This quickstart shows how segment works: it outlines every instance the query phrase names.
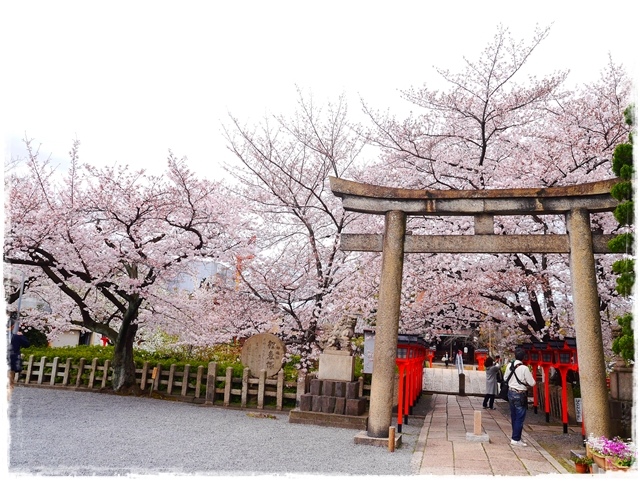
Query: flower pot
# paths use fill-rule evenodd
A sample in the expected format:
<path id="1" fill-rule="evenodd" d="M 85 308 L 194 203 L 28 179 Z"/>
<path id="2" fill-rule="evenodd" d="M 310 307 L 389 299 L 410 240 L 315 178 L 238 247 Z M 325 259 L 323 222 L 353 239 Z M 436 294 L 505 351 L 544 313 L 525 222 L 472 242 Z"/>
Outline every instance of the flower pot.
<path id="1" fill-rule="evenodd" d="M 606 469 L 606 462 L 605 457 L 596 453 L 592 450 L 588 444 L 586 446 L 586 450 L 587 456 L 591 457 L 596 465 L 602 469 Z"/>
<path id="2" fill-rule="evenodd" d="M 589 473 L 589 465 L 580 463 L 575 463 L 576 474 L 577 473 Z"/>
<path id="3" fill-rule="evenodd" d="M 630 469 L 630 466 L 621 466 L 614 464 L 611 458 L 606 458 L 606 470 L 611 471 L 626 471 Z"/>
<path id="4" fill-rule="evenodd" d="M 607 465 L 605 457 L 596 453 L 595 454 L 592 450 L 591 455 L 595 464 L 600 468 L 605 470 L 607 469 Z"/>

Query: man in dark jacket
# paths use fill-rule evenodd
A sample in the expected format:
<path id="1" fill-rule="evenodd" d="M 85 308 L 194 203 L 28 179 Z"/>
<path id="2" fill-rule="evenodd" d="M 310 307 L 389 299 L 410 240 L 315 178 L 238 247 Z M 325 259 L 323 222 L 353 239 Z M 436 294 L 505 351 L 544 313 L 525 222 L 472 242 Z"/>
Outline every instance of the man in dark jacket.
<path id="1" fill-rule="evenodd" d="M 21 348 L 24 347 L 28 347 L 30 344 L 29 340 L 25 337 L 16 325 L 12 322 L 9 327 L 8 331 L 9 341 L 7 346 L 8 348 L 9 386 L 10 391 L 13 386 L 15 381 L 16 375 L 20 373 L 22 369 Z"/>

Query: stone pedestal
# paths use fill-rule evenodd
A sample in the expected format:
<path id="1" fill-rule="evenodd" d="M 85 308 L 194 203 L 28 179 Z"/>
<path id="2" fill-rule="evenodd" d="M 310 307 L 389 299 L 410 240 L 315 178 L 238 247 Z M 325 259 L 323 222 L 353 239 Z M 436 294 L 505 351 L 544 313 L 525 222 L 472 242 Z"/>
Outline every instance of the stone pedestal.
<path id="1" fill-rule="evenodd" d="M 612 424 L 611 436 L 619 436 L 623 438 L 631 438 L 633 430 L 633 400 L 634 389 L 633 368 L 619 365 L 616 365 L 610 375 L 610 392 L 609 407 Z"/>
<path id="2" fill-rule="evenodd" d="M 327 349 L 324 353 L 320 354 L 319 359 L 318 379 L 323 380 L 345 381 L 350 382 L 354 380 L 355 363 L 355 359 L 350 352 L 341 350 L 333 350 Z"/>
<path id="3" fill-rule="evenodd" d="M 368 417 L 366 413 L 368 405 L 366 398 L 359 395 L 360 382 L 356 381 L 351 382 L 330 380 L 314 379 L 310 381 L 309 392 L 300 396 L 299 408 L 292 410 L 289 415 L 289 422 L 311 424 L 359 429 L 366 429 Z"/>
<path id="4" fill-rule="evenodd" d="M 633 381 L 633 368 L 629 367 L 621 366 L 616 365 L 610 375 L 610 394 L 613 399 L 624 401 L 632 401 L 633 399 L 634 386 Z"/>

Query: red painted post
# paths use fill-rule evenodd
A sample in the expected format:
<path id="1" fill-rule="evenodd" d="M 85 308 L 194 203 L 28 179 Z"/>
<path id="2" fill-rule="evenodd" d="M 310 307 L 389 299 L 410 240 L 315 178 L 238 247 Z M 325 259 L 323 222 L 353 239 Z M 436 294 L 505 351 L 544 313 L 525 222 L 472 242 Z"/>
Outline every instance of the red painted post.
<path id="1" fill-rule="evenodd" d="M 414 402 L 415 384 L 414 379 L 415 365 L 415 361 L 414 357 L 415 353 L 415 348 L 410 346 L 409 352 L 409 356 L 407 370 L 407 395 L 405 403 L 405 423 L 408 423 L 408 415 L 411 414 Z"/>
<path id="2" fill-rule="evenodd" d="M 560 373 L 561 379 L 561 383 L 562 391 L 561 396 L 562 412 L 563 432 L 565 435 L 568 431 L 568 398 L 566 389 L 567 385 L 566 379 L 567 375 L 568 368 L 561 366 L 558 369 Z"/>
<path id="3" fill-rule="evenodd" d="M 561 375 L 562 385 L 562 410 L 563 432 L 565 435 L 568 431 L 568 411 L 567 378 L 567 374 L 570 369 L 574 369 L 575 356 L 565 341 L 562 349 L 557 350 L 557 367 Z"/>
<path id="4" fill-rule="evenodd" d="M 541 367 L 541 354 L 539 350 L 540 347 L 544 348 L 547 344 L 538 345 L 538 343 L 533 343 L 533 347 L 530 352 L 528 357 L 529 357 L 530 364 L 533 370 L 534 379 L 536 379 L 538 371 Z M 538 383 L 536 382 L 533 387 L 533 401 L 534 413 L 538 413 L 539 399 L 539 392 Z"/>
<path id="5" fill-rule="evenodd" d="M 397 423 L 398 427 L 397 432 L 402 433 L 403 415 L 404 387 L 404 362 L 399 360 L 395 360 L 398 366 L 399 372 L 398 397 L 397 410 Z"/>

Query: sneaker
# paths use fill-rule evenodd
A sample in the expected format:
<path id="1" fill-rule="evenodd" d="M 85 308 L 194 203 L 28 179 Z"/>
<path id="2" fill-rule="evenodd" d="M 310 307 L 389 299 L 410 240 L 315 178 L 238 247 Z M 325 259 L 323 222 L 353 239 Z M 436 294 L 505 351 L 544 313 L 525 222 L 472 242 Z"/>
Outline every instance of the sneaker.
<path id="1" fill-rule="evenodd" d="M 511 441 L 511 445 L 514 446 L 523 447 L 527 447 L 527 444 L 522 441 L 516 441 L 512 439 Z"/>

